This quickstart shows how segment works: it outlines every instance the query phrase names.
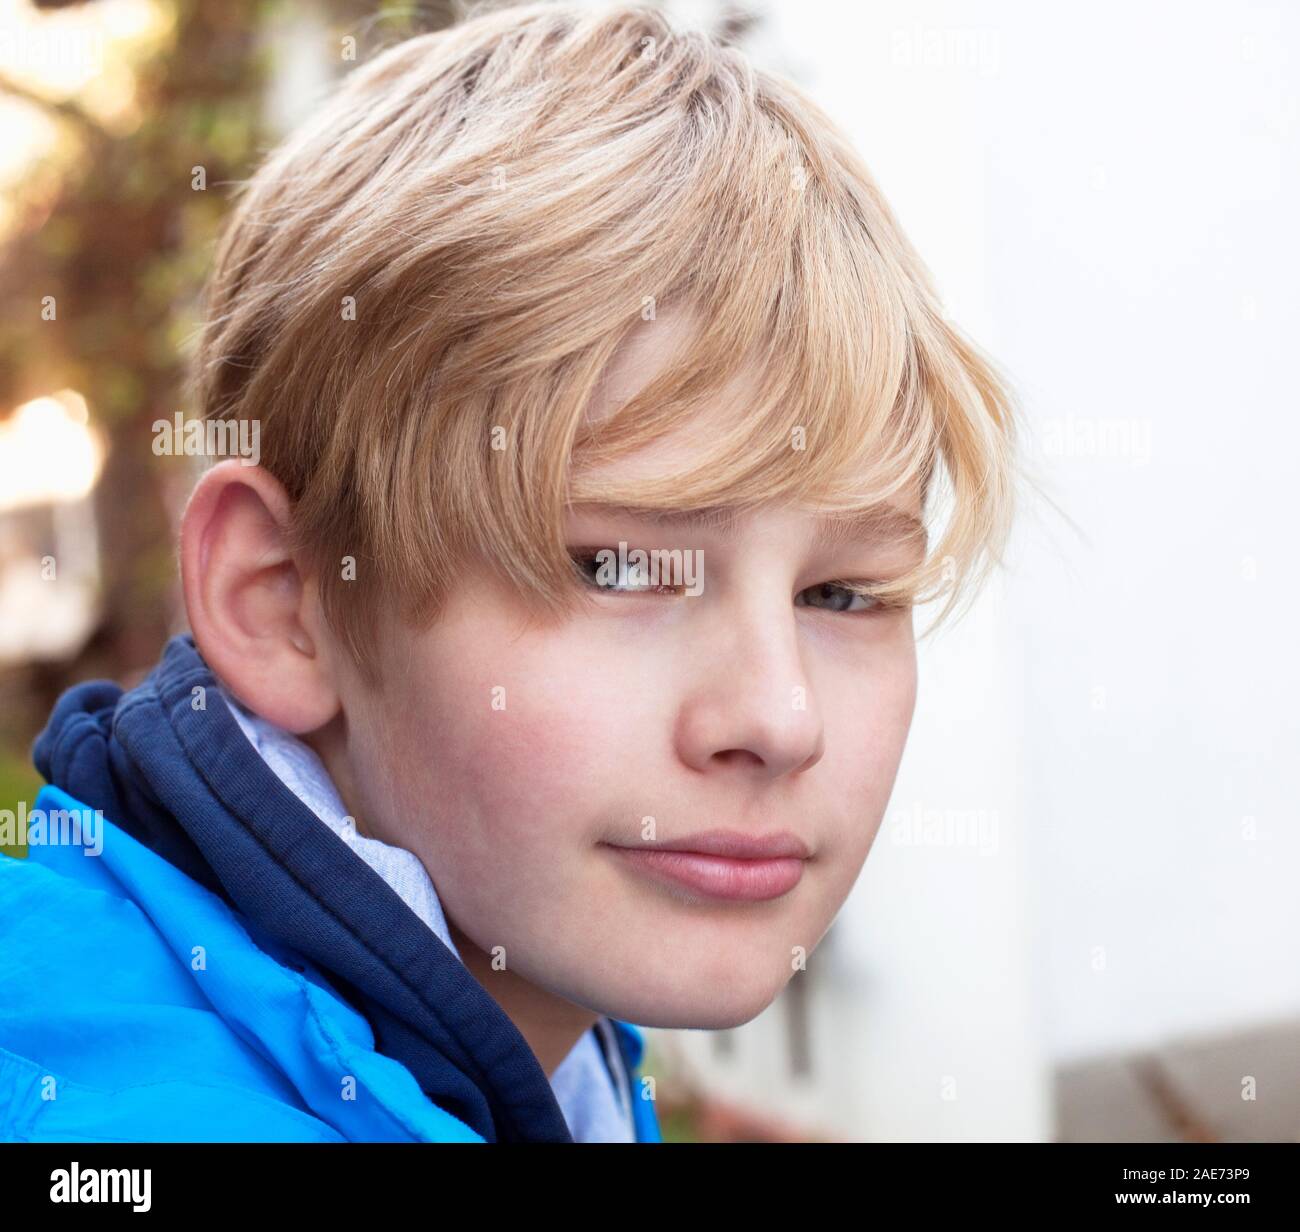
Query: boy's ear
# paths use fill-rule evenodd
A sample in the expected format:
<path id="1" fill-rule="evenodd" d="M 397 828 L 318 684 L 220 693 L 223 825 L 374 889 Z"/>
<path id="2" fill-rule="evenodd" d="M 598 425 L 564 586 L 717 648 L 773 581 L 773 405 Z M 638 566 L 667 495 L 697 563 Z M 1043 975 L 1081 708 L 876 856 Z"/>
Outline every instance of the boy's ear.
<path id="1" fill-rule="evenodd" d="M 198 482 L 186 506 L 180 528 L 180 565 L 184 598 L 196 646 L 207 664 L 240 701 L 262 717 L 296 734 L 312 731 L 331 721 L 340 710 L 327 631 L 320 611 L 315 580 L 302 574 L 288 547 L 290 503 L 282 486 L 268 471 L 233 458 L 213 466 Z"/>

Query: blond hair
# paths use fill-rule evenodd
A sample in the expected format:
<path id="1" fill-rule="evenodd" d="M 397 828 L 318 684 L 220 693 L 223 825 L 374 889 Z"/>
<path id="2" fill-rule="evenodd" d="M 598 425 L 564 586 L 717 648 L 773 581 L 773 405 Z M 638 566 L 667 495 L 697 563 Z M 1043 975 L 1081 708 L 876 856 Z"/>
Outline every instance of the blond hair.
<path id="1" fill-rule="evenodd" d="M 370 673 L 369 611 L 386 594 L 409 621 L 431 622 L 463 559 L 483 559 L 524 594 L 564 609 L 576 589 L 562 531 L 566 504 L 577 499 L 675 509 L 794 500 L 834 513 L 873 507 L 919 482 L 927 502 L 940 475 L 953 507 L 944 535 L 919 567 L 874 589 L 884 600 L 948 598 L 940 620 L 1000 556 L 1012 508 L 1014 417 L 1006 380 L 945 317 L 929 275 L 860 159 L 830 119 L 794 84 L 757 68 L 737 49 L 641 5 L 594 10 L 549 3 L 498 9 L 394 45 L 350 73 L 329 102 L 277 149 L 247 183 L 217 252 L 191 388 L 203 416 L 260 420 L 262 462 L 285 487 L 293 504 L 295 545 L 318 570 L 325 615 L 366 675 Z M 585 414 L 604 370 L 630 331 L 670 303 L 688 305 L 701 324 L 664 373 L 598 423 Z M 680 428 L 741 376 L 754 393 L 684 471 L 628 486 L 589 483 L 589 469 Z M 355 582 L 340 567 L 347 556 L 356 559 Z"/>

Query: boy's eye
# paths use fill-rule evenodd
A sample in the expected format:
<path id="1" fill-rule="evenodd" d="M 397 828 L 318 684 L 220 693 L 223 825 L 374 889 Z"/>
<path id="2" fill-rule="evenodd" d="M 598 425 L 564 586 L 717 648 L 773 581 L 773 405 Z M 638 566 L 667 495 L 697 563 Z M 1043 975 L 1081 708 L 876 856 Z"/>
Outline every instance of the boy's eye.
<path id="1" fill-rule="evenodd" d="M 829 582 L 819 584 L 808 588 L 797 595 L 795 600 L 796 606 L 815 606 L 838 612 L 843 611 L 853 612 L 874 610 L 882 605 L 877 597 L 861 593 L 854 589 L 837 583 Z"/>
<path id="2" fill-rule="evenodd" d="M 685 587 L 655 581 L 650 568 L 642 562 L 626 559 L 620 561 L 619 554 L 612 549 L 574 550 L 571 555 L 587 583 L 595 590 L 614 593 L 679 593 Z"/>

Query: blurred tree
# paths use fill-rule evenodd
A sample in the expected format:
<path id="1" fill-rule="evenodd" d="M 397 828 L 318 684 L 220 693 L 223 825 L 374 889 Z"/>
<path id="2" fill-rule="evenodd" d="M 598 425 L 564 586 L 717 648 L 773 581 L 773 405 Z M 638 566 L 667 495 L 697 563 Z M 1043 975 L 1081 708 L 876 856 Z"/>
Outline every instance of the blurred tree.
<path id="1" fill-rule="evenodd" d="M 170 40 L 162 51 L 134 67 L 139 126 L 121 134 L 102 124 L 75 100 L 52 102 L 13 81 L 0 80 L 0 89 L 27 98 L 58 122 L 62 144 L 29 179 L 44 191 L 18 197 L 18 218 L 0 253 L 0 277 L 17 291 L 0 297 L 0 405 L 9 406 L 65 386 L 82 392 L 110 444 L 96 496 L 104 584 L 101 624 L 88 649 L 74 662 L 43 672 L 44 692 L 86 675 L 126 675 L 152 662 L 170 629 L 174 576 L 170 515 L 149 425 L 178 411 L 184 361 L 179 344 L 189 328 L 210 247 L 225 207 L 213 185 L 243 173 L 253 152 L 265 65 L 254 38 L 264 4 L 226 0 L 175 0 Z M 192 190 L 192 167 L 205 167 L 209 191 Z M 42 318 L 46 296 L 54 297 L 55 320 Z"/>
<path id="2" fill-rule="evenodd" d="M 104 583 L 100 624 L 85 648 L 69 663 L 32 665 L 24 683 L 32 711 L 42 716 L 66 685 L 94 675 L 130 679 L 152 664 L 179 616 L 172 530 L 181 466 L 161 466 L 152 451 L 152 423 L 192 409 L 182 405 L 187 343 L 198 324 L 202 284 L 229 204 L 228 186 L 251 173 L 271 140 L 262 117 L 271 54 L 260 34 L 285 7 L 276 0 L 171 0 L 169 32 L 160 49 L 132 66 L 139 124 L 125 132 L 103 122 L 77 98 L 56 99 L 0 74 L 0 91 L 26 100 L 55 122 L 59 140 L 26 177 L 17 195 L 15 223 L 0 243 L 0 285 L 14 289 L 0 297 L 0 408 L 68 386 L 83 393 L 110 446 L 95 497 Z M 386 42 L 452 21 L 452 4 L 335 3 L 318 5 L 317 12 L 368 43 Z M 64 0 L 36 0 L 37 9 L 70 8 Z M 42 315 L 51 296 L 56 318 Z M 195 187 L 196 168 L 201 168 L 205 186 Z"/>

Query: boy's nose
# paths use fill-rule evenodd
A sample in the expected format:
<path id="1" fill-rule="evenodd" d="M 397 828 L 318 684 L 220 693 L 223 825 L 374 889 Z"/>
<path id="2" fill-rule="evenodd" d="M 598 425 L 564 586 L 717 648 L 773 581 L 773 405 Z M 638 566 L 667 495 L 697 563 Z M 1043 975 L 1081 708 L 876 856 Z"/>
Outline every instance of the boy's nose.
<path id="1" fill-rule="evenodd" d="M 817 701 L 800 657 L 793 628 L 789 632 L 767 633 L 761 638 L 738 636 L 711 657 L 707 676 L 697 681 L 678 711 L 675 739 L 679 758 L 691 768 L 704 772 L 743 767 L 750 773 L 773 778 L 810 769 L 824 753 L 824 727 Z"/>

